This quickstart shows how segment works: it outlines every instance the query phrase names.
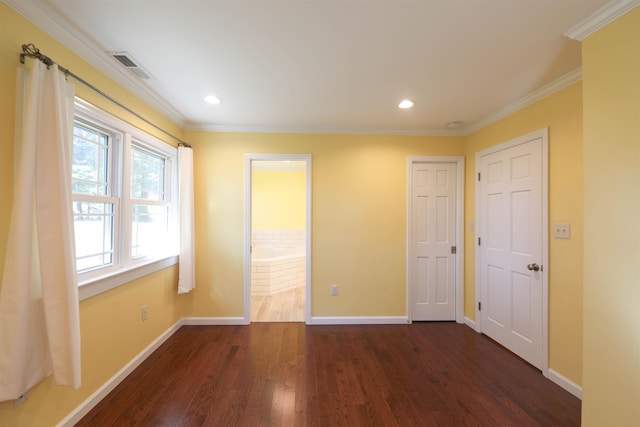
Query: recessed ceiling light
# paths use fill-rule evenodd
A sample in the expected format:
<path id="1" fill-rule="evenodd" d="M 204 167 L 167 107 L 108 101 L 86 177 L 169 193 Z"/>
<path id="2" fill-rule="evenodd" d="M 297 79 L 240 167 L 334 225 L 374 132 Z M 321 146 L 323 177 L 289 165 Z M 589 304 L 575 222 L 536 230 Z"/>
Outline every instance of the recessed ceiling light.
<path id="1" fill-rule="evenodd" d="M 453 121 L 446 124 L 447 128 L 452 129 L 460 127 L 462 125 L 462 121 Z"/>
<path id="2" fill-rule="evenodd" d="M 217 96 L 213 95 L 209 95 L 204 98 L 205 102 L 206 102 L 210 104 L 217 104 L 221 103 L 222 99 Z"/>
<path id="3" fill-rule="evenodd" d="M 401 109 L 407 109 L 411 108 L 414 104 L 411 100 L 406 99 L 406 100 L 401 101 L 399 105 L 397 106 Z"/>

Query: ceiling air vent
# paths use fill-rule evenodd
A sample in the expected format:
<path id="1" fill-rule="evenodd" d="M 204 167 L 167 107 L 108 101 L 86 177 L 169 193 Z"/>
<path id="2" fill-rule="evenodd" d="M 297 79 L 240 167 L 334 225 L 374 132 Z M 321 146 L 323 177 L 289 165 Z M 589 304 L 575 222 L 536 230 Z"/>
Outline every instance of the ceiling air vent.
<path id="1" fill-rule="evenodd" d="M 141 66 L 137 62 L 128 52 L 109 52 L 112 56 L 126 68 L 140 78 L 145 79 L 149 79 L 153 76 Z"/>

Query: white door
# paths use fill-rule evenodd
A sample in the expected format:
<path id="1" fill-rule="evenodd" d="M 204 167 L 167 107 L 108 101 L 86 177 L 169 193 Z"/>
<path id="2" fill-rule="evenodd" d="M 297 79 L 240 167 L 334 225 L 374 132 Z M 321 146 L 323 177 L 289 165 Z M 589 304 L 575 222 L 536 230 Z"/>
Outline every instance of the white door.
<path id="1" fill-rule="evenodd" d="M 543 137 L 539 137 L 479 157 L 479 214 L 480 228 L 479 233 L 480 277 L 481 295 L 479 306 L 482 332 L 489 336 L 533 365 L 542 369 L 543 305 L 543 207 Z"/>
<path id="2" fill-rule="evenodd" d="M 411 319 L 415 321 L 428 320 L 456 320 L 456 254 L 456 163 L 413 163 L 411 175 L 411 231 L 410 235 L 411 255 Z"/>

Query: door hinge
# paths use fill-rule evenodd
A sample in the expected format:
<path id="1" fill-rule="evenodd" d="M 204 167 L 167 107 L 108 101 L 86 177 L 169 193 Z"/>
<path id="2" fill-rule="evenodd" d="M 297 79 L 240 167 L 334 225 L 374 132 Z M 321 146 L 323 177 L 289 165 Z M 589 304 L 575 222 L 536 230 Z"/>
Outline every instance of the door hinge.
<path id="1" fill-rule="evenodd" d="M 451 246 L 451 254 L 455 254 L 457 253 L 457 249 L 456 246 Z"/>
<path id="2" fill-rule="evenodd" d="M 478 302 L 478 311 L 481 311 L 481 302 Z"/>
<path id="3" fill-rule="evenodd" d="M 482 238 L 478 237 L 478 246 L 481 246 L 481 239 Z"/>
<path id="4" fill-rule="evenodd" d="M 479 173 L 477 174 L 478 178 L 478 181 L 481 181 L 481 173 Z"/>

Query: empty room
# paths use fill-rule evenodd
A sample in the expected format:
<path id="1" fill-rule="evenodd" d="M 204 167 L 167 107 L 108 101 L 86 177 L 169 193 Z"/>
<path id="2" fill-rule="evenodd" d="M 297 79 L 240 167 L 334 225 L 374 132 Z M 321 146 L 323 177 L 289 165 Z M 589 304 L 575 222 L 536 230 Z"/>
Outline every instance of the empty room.
<path id="1" fill-rule="evenodd" d="M 0 201 L 0 426 L 301 426 L 459 426 L 640 426 L 640 191 L 640 0 L 276 1 L 160 1 L 0 0 Z"/>

